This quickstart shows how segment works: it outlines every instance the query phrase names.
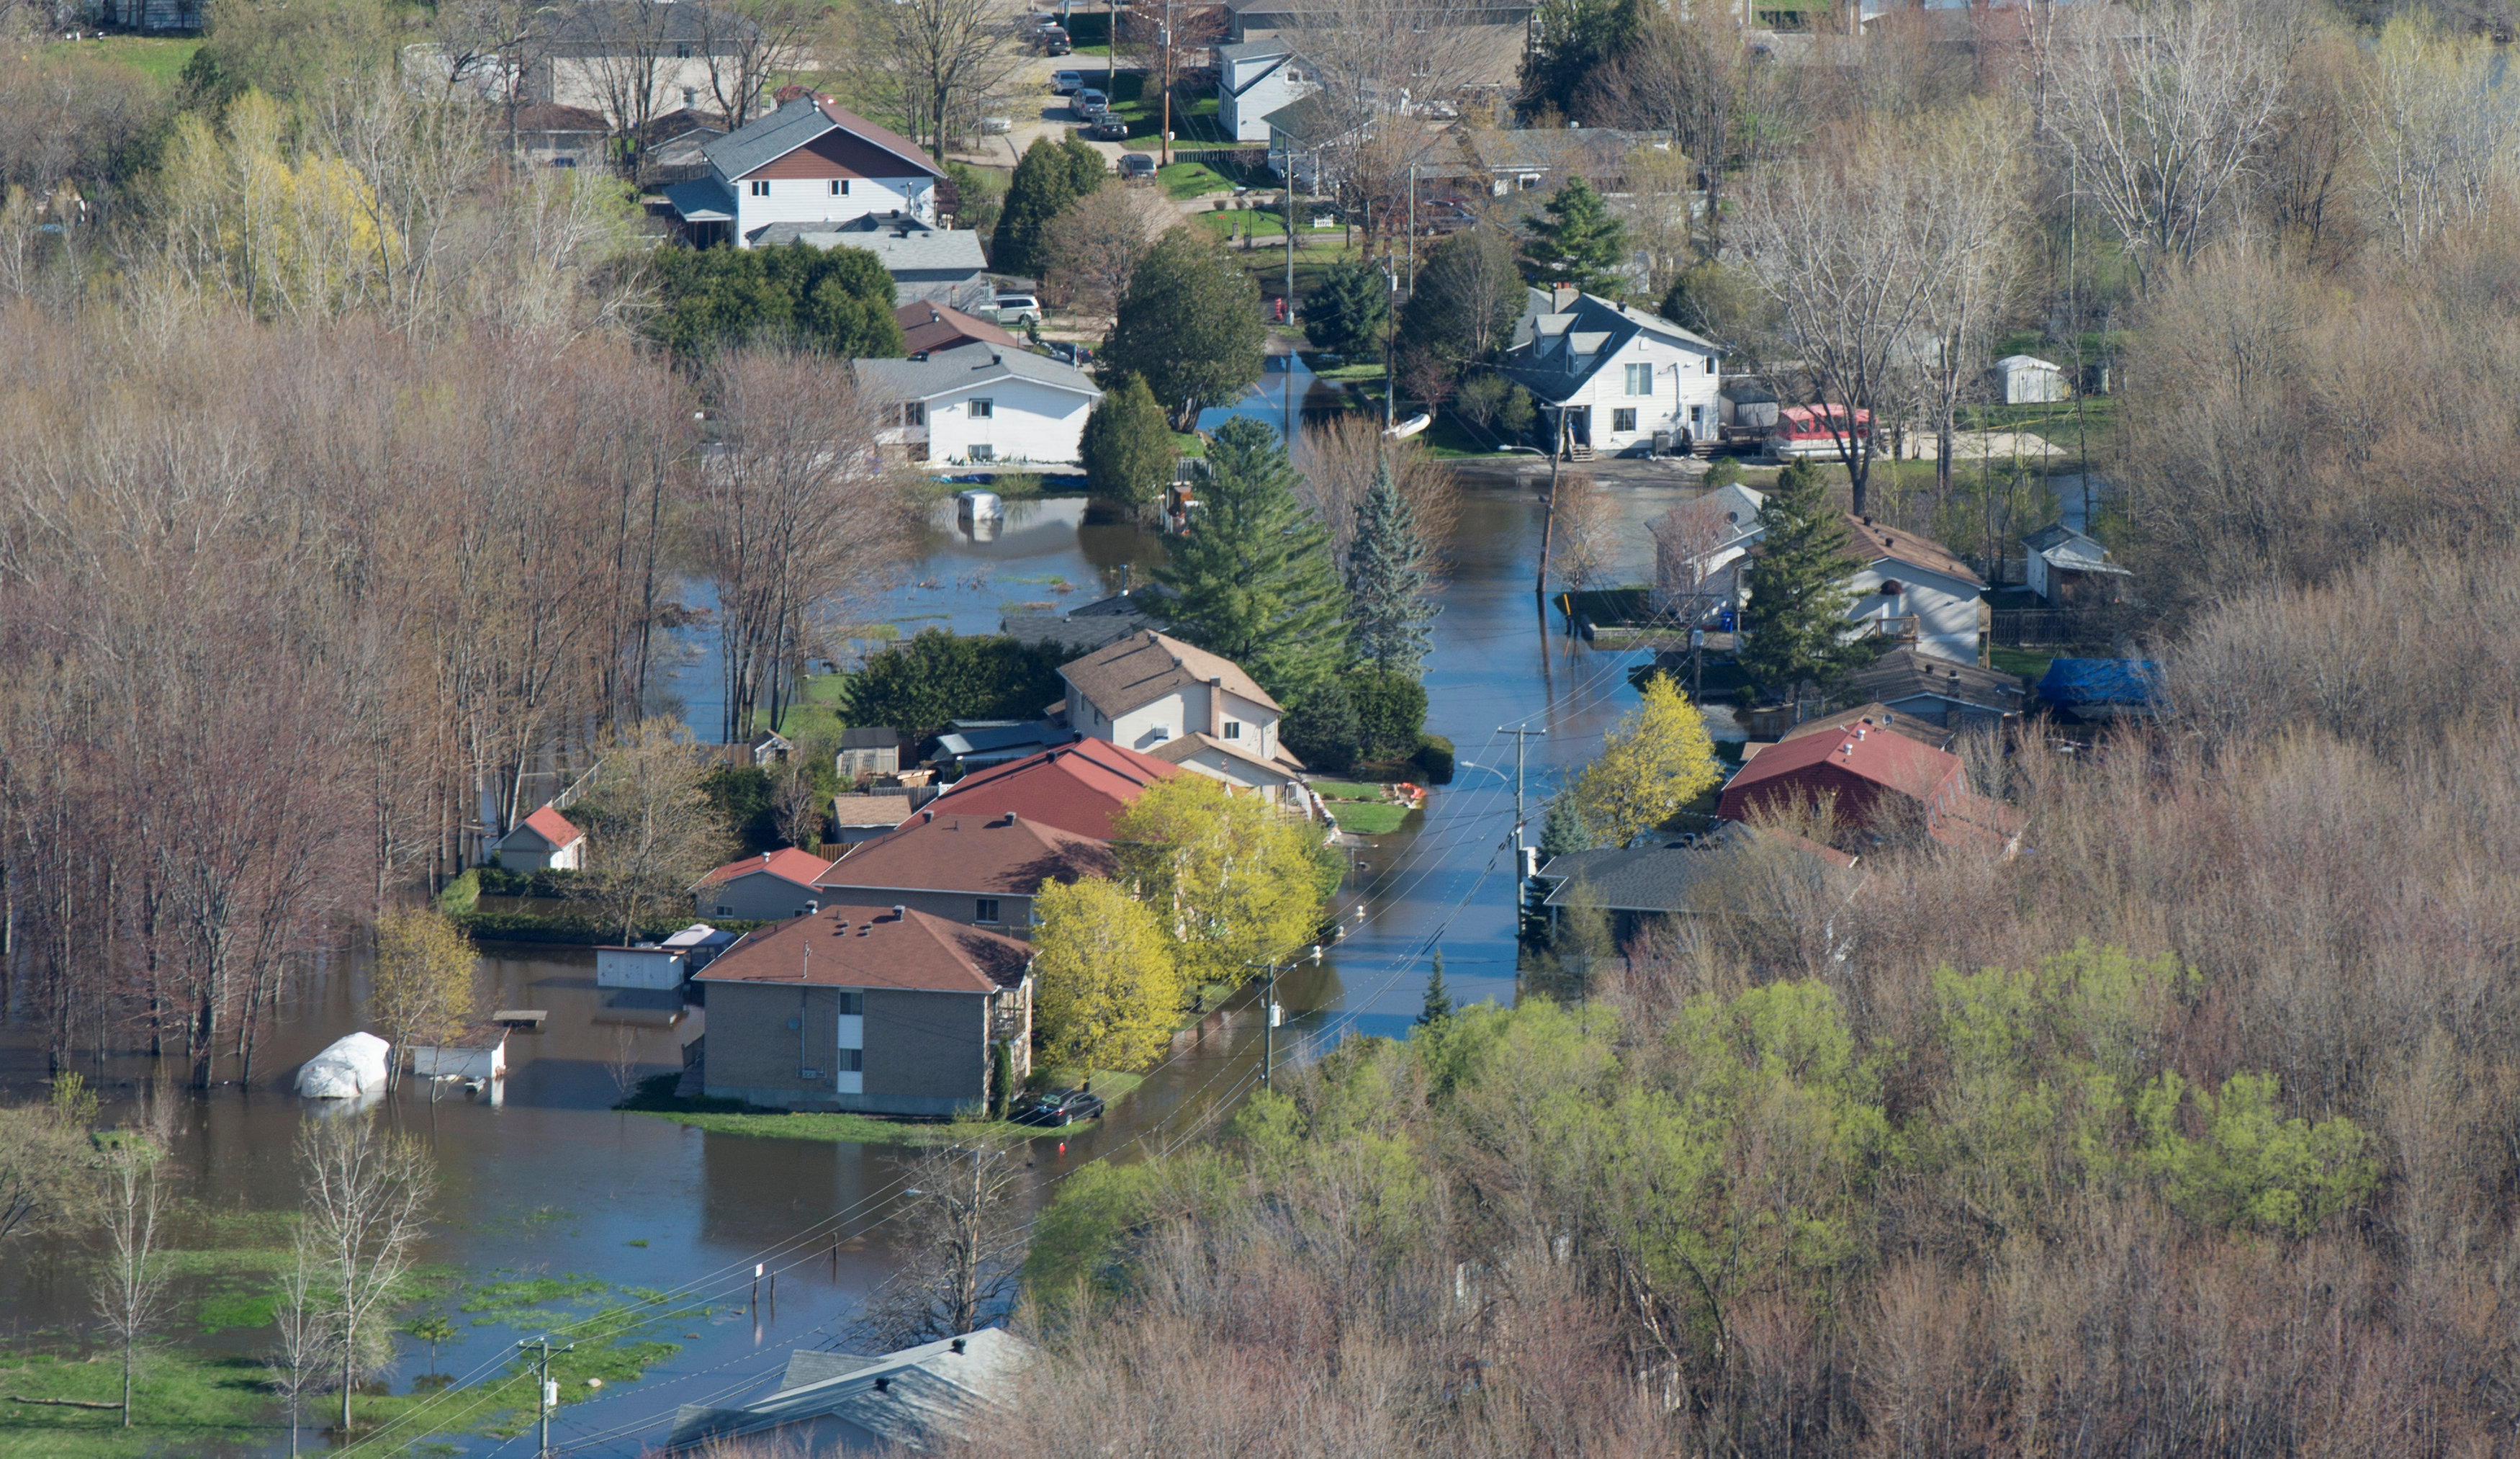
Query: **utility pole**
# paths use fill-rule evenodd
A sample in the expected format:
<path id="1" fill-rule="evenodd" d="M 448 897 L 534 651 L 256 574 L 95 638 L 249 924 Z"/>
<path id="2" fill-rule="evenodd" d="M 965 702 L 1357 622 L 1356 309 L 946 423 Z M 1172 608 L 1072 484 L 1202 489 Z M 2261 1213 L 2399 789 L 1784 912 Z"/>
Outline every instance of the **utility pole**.
<path id="1" fill-rule="evenodd" d="M 554 1348 L 548 1334 L 536 1339 L 519 1341 L 517 1345 L 520 1350 L 538 1350 L 540 1367 L 538 1391 L 539 1433 L 538 1459 L 550 1459 L 552 1452 L 550 1436 L 550 1417 L 557 1400 L 557 1389 L 550 1377 L 550 1359 Z M 556 1350 L 562 1352 L 573 1351 L 574 1344 L 567 1344 Z"/>
<path id="2" fill-rule="evenodd" d="M 1294 253 L 1296 239 L 1294 220 L 1294 203 L 1296 153 L 1290 141 L 1285 154 L 1286 160 L 1284 208 L 1285 253 L 1284 314 L 1286 323 L 1292 324 L 1295 314 L 1294 274 Z"/>
<path id="3" fill-rule="evenodd" d="M 1264 1047 L 1260 1070 L 1260 1079 L 1264 1090 L 1270 1087 L 1272 1068 L 1274 1064 L 1274 1031 L 1280 1021 L 1281 1011 L 1275 995 L 1275 984 L 1280 967 L 1279 961 L 1274 958 L 1265 963 L 1246 962 L 1245 967 L 1265 967 L 1267 978 L 1264 999 Z M 1319 950 L 1316 946 L 1315 961 L 1319 960 Z"/>
<path id="4" fill-rule="evenodd" d="M 1546 737 L 1546 730 L 1501 727 L 1496 732 L 1501 735 L 1511 735 L 1515 737 L 1516 767 L 1515 772 L 1515 814 L 1513 834 L 1511 842 L 1518 855 L 1523 846 L 1526 823 L 1525 804 L 1525 743 L 1529 737 Z"/>

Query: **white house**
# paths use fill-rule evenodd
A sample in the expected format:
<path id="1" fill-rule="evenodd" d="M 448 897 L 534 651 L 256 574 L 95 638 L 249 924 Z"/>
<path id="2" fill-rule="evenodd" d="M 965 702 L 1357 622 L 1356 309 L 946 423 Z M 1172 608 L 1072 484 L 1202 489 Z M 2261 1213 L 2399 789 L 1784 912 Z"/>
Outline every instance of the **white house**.
<path id="1" fill-rule="evenodd" d="M 546 802 L 491 846 L 498 865 L 509 870 L 576 870 L 582 868 L 588 838 L 557 809 Z"/>
<path id="2" fill-rule="evenodd" d="M 724 242 L 751 248 L 772 224 L 838 224 L 871 214 L 902 213 L 933 229 L 936 222 L 936 186 L 944 175 L 915 143 L 825 100 L 800 93 L 738 130 L 710 141 L 702 149 L 709 174 L 666 188 L 666 197 L 698 245 Z"/>
<path id="3" fill-rule="evenodd" d="M 597 981 L 598 987 L 673 990 L 739 941 L 741 936 L 698 922 L 656 943 L 597 947 Z"/>
<path id="4" fill-rule="evenodd" d="M 1081 434 L 1087 416 L 1102 392 L 1084 372 L 1054 358 L 976 342 L 932 353 L 922 359 L 854 361 L 853 367 L 863 388 L 886 404 L 878 441 L 917 462 L 1071 464 L 1078 461 Z"/>
<path id="5" fill-rule="evenodd" d="M 1988 585 L 1965 564 L 1938 542 L 1880 524 L 1870 518 L 1846 518 L 1855 555 L 1865 563 L 1846 584 L 1855 599 L 1848 616 L 1874 631 L 1935 657 L 1975 664 L 1989 611 L 1983 597 Z"/>
<path id="6" fill-rule="evenodd" d="M 1719 346 L 1666 320 L 1562 286 L 1549 293 L 1533 289 L 1513 343 L 1499 366 L 1500 374 L 1530 390 L 1552 432 L 1562 426 L 1568 453 L 1579 459 L 1598 454 L 1642 454 L 1653 449 L 1658 432 L 1677 443 L 1682 431 L 1701 439 L 1717 431 L 1721 379 Z"/>
<path id="7" fill-rule="evenodd" d="M 1229 139 L 1244 142 L 1266 142 L 1271 136 L 1267 116 L 1319 88 L 1310 67 L 1283 39 L 1270 38 L 1215 47 L 1219 65 L 1219 122 Z"/>
<path id="8" fill-rule="evenodd" d="M 1976 664 L 1981 631 L 1986 627 L 1985 584 L 1965 563 L 1932 540 L 1851 515 L 1844 519 L 1852 553 L 1862 565 L 1843 584 L 1853 598 L 1848 614 L 1860 633 L 1876 633 L 1926 654 L 1963 664 Z M 1694 600 L 1700 617 L 1711 619 L 1724 607 L 1748 603 L 1747 557 L 1765 535 L 1756 518 L 1765 498 L 1757 491 L 1731 484 L 1678 508 L 1655 524 L 1656 572 L 1652 601 L 1657 612 L 1686 612 Z"/>
<path id="9" fill-rule="evenodd" d="M 1061 666 L 1067 725 L 1080 736 L 1121 745 L 1239 788 L 1255 789 L 1294 808 L 1307 807 L 1301 764 L 1279 741 L 1280 707 L 1234 662 L 1149 629 Z"/>
<path id="10" fill-rule="evenodd" d="M 2055 402 L 2067 399 L 2068 392 L 2061 369 L 2057 364 L 2027 355 L 2014 355 L 1996 361 L 1993 370 L 2002 402 L 2008 404 Z"/>
<path id="11" fill-rule="evenodd" d="M 2106 599 L 2114 596 L 2119 584 L 2105 580 L 2130 576 L 2126 569 L 2116 564 L 2103 544 L 2059 521 L 2024 538 L 2026 585 L 2048 605 L 2060 607 L 2093 598 Z"/>

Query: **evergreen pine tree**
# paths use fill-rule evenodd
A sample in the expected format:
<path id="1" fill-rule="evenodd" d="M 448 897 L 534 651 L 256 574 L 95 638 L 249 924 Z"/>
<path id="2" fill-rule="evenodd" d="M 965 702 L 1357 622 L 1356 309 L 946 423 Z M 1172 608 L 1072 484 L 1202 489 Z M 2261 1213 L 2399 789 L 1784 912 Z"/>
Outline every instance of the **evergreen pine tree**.
<path id="1" fill-rule="evenodd" d="M 1236 661 L 1279 701 L 1298 703 L 1334 673 L 1345 657 L 1345 592 L 1333 571 L 1325 532 L 1294 493 L 1295 474 L 1273 427 L 1238 416 L 1216 429 L 1206 454 L 1209 472 L 1194 531 L 1178 542 L 1157 580 L 1181 594 L 1168 613 L 1179 636 Z"/>
<path id="2" fill-rule="evenodd" d="M 1741 616 L 1742 641 L 1736 660 L 1755 680 L 1774 693 L 1793 696 L 1807 680 L 1827 690 L 1871 658 L 1871 645 L 1846 637 L 1851 597 L 1844 585 L 1861 565 L 1850 550 L 1852 542 L 1844 513 L 1829 502 L 1820 471 L 1807 460 L 1787 466 L 1765 500 L 1757 520 L 1765 532 L 1742 576 L 1748 601 Z"/>
<path id="3" fill-rule="evenodd" d="M 1284 745 L 1313 769 L 1342 772 L 1352 767 L 1365 748 L 1363 723 L 1355 703 L 1341 678 L 1333 674 L 1321 680 L 1286 715 L 1282 732 Z"/>
<path id="4" fill-rule="evenodd" d="M 1383 672 L 1418 679 L 1430 645 L 1426 624 L 1437 610 L 1422 597 L 1424 544 L 1416 527 L 1413 508 L 1397 488 L 1386 458 L 1359 510 L 1347 567 L 1351 644 L 1358 658 Z"/>
<path id="5" fill-rule="evenodd" d="M 1381 274 L 1360 262 L 1349 260 L 1332 265 L 1325 274 L 1321 284 L 1305 301 L 1303 326 L 1307 339 L 1316 347 L 1352 358 L 1378 354 L 1382 348 L 1384 329 L 1390 317 L 1388 291 Z"/>
<path id="6" fill-rule="evenodd" d="M 1562 187 L 1546 205 L 1547 218 L 1534 225 L 1535 239 L 1526 247 L 1527 276 L 1538 287 L 1566 283 L 1588 293 L 1608 294 L 1619 292 L 1625 281 L 1620 271 L 1629 258 L 1623 222 L 1611 213 L 1605 201 L 1579 175 Z"/>
<path id="7" fill-rule="evenodd" d="M 1555 857 L 1593 848 L 1592 835 L 1575 802 L 1571 787 L 1553 796 L 1549 803 L 1538 849 L 1543 864 Z"/>
<path id="8" fill-rule="evenodd" d="M 1020 160 L 1013 171 L 991 240 L 990 262 L 992 270 L 1000 274 L 1032 275 L 1039 272 L 1038 246 L 1044 226 L 1073 200 L 1097 189 L 1103 179 L 1103 161 L 1092 147 L 1071 135 L 1063 146 L 1038 137 Z M 1091 171 L 1079 161 L 1078 149 L 1093 159 Z"/>
<path id="9" fill-rule="evenodd" d="M 1162 410 L 1141 377 L 1131 374 L 1106 392 L 1092 409 L 1080 436 L 1079 452 L 1094 497 L 1127 510 L 1152 502 L 1171 480 L 1178 451 Z"/>
<path id="10" fill-rule="evenodd" d="M 1444 982 L 1444 963 L 1442 950 L 1438 947 L 1434 950 L 1430 974 L 1426 986 L 1422 1011 L 1417 1022 L 1419 1026 L 1432 1026 L 1450 1019 L 1455 1011 L 1455 1004 Z"/>

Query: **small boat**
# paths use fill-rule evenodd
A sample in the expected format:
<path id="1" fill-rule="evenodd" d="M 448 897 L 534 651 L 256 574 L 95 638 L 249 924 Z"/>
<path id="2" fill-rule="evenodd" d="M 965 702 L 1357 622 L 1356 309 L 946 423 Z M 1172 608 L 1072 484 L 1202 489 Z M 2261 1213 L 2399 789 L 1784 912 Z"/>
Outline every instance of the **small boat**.
<path id="1" fill-rule="evenodd" d="M 1384 432 L 1383 436 L 1389 439 L 1405 439 L 1425 430 L 1431 423 L 1431 414 L 1422 412 L 1418 415 L 1400 423 Z"/>

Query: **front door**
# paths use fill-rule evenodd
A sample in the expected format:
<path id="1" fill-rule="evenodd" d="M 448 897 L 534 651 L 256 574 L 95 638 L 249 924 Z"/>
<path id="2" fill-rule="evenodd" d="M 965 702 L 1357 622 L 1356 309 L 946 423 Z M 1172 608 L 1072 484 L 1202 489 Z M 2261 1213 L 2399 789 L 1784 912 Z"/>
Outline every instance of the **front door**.
<path id="1" fill-rule="evenodd" d="M 1567 443 L 1571 447 L 1589 448 L 1592 443 L 1590 437 L 1590 406 L 1573 406 L 1565 411 Z"/>

